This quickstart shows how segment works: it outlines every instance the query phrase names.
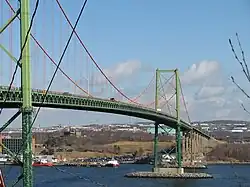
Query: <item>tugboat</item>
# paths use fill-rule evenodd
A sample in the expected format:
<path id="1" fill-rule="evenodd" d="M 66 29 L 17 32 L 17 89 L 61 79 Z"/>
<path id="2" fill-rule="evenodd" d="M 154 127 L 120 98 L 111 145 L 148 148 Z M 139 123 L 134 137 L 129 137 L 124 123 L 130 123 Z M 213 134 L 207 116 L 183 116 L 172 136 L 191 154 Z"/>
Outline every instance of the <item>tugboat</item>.
<path id="1" fill-rule="evenodd" d="M 119 165 L 120 165 L 118 161 L 114 159 L 113 159 L 109 161 L 105 164 L 105 167 L 119 167 Z"/>
<path id="2" fill-rule="evenodd" d="M 36 167 L 37 166 L 41 166 L 52 167 L 53 165 L 53 163 L 52 162 L 48 162 L 46 159 L 43 159 L 36 161 L 31 165 Z"/>

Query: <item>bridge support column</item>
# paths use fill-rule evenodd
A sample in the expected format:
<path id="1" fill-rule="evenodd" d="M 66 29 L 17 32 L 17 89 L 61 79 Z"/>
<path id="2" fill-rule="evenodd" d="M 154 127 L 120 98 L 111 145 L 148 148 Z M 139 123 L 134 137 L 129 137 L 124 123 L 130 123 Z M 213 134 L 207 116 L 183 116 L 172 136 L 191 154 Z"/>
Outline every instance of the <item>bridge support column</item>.
<path id="1" fill-rule="evenodd" d="M 159 137 L 158 136 L 158 132 L 159 124 L 157 123 L 155 123 L 154 142 L 154 164 L 153 171 L 156 172 L 158 171 L 158 158 L 159 160 L 158 155 L 158 141 Z"/>
<path id="2" fill-rule="evenodd" d="M 189 160 L 190 162 L 190 152 L 191 154 L 190 147 L 190 133 L 188 132 L 186 132 L 184 137 L 183 138 L 183 145 L 184 143 L 183 149 L 184 147 L 183 156 L 183 161 L 186 165 Z"/>
<path id="3" fill-rule="evenodd" d="M 193 141 L 194 153 L 193 151 L 194 155 L 194 160 L 199 161 L 197 160 L 200 155 L 202 145 L 201 141 L 201 137 L 198 133 L 194 133 L 194 135 L 193 139 L 194 137 Z"/>
<path id="4" fill-rule="evenodd" d="M 186 133 L 183 132 L 182 146 L 182 158 L 184 163 L 185 161 L 186 147 L 186 141 L 185 136 L 186 138 Z"/>
<path id="5" fill-rule="evenodd" d="M 198 150 L 197 152 L 198 147 L 197 140 L 198 140 L 197 133 L 194 133 L 194 138 L 193 142 L 194 146 L 194 160 L 196 161 L 197 154 Z"/>
<path id="6" fill-rule="evenodd" d="M 199 135 L 199 156 L 203 158 L 204 156 L 204 142 L 205 144 L 204 137 L 200 135 Z"/>
<path id="7" fill-rule="evenodd" d="M 192 160 L 191 161 L 192 157 L 192 134 L 191 132 L 187 132 L 185 138 L 186 149 L 185 149 L 186 151 L 185 158 L 182 159 L 184 159 L 186 164 L 189 165 Z"/>
<path id="8" fill-rule="evenodd" d="M 199 149 L 199 154 L 202 153 L 202 136 L 201 135 L 197 135 L 199 136 L 199 143 L 198 141 Z"/>
<path id="9" fill-rule="evenodd" d="M 201 137 L 201 151 L 203 154 L 204 156 L 204 146 L 205 140 L 204 142 L 204 137 Z"/>
<path id="10" fill-rule="evenodd" d="M 194 164 L 194 154 L 195 150 L 194 137 L 194 133 L 192 130 L 190 133 L 190 149 L 191 155 L 190 153 L 191 157 L 191 164 Z"/>
<path id="11" fill-rule="evenodd" d="M 184 171 L 182 167 L 182 136 L 180 122 L 180 93 L 179 76 L 179 72 L 177 68 L 174 72 L 175 72 L 175 76 L 176 92 L 176 114 L 177 120 L 176 127 L 177 125 L 176 132 L 176 143 L 177 147 L 176 156 L 178 167 L 178 171 L 179 173 L 183 173 Z"/>
<path id="12" fill-rule="evenodd" d="M 23 186 L 28 187 L 32 187 L 33 185 L 32 151 L 32 133 L 31 129 L 32 121 L 32 112 L 31 81 L 31 77 L 30 54 L 30 45 L 29 41 L 30 37 L 30 33 L 29 29 L 30 25 L 30 15 L 29 8 L 30 10 L 29 4 L 30 4 L 29 0 L 21 0 L 20 5 L 21 9 L 20 18 L 21 45 L 22 56 L 21 61 L 22 66 L 21 69 L 21 79 L 22 97 L 23 101 L 22 106 L 22 129 L 23 151 Z"/>
<path id="13" fill-rule="evenodd" d="M 189 159 L 189 134 L 190 133 L 186 132 L 182 135 L 184 135 L 182 141 L 182 158 L 184 163 L 186 163 Z"/>

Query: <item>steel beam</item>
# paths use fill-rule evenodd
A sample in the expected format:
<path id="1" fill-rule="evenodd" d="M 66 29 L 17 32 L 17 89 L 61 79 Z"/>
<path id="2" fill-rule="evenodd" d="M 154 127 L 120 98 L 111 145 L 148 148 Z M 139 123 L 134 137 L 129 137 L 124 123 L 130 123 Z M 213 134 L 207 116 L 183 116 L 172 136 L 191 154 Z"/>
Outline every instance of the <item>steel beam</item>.
<path id="1" fill-rule="evenodd" d="M 20 7 L 15 13 L 7 22 L 1 29 L 0 27 L 0 34 L 11 24 L 20 13 Z"/>
<path id="2" fill-rule="evenodd" d="M 19 66 L 20 68 L 21 66 L 20 62 L 19 64 L 18 61 L 6 48 L 1 44 L 0 43 L 0 48 L 12 59 L 16 64 L 17 62 Z"/>
<path id="3" fill-rule="evenodd" d="M 17 111 L 4 125 L 0 128 L 0 133 L 8 127 L 21 113 L 21 110 Z"/>
<path id="4" fill-rule="evenodd" d="M 158 132 L 159 124 L 157 123 L 155 123 L 154 145 L 154 172 L 157 167 L 158 169 Z M 156 80 L 155 95 L 155 110 L 157 113 L 158 107 L 158 102 L 159 88 L 158 84 L 159 82 L 160 74 L 159 69 L 156 69 Z"/>
<path id="5" fill-rule="evenodd" d="M 176 111 L 177 123 L 176 136 L 177 152 L 177 158 L 176 156 L 177 160 L 178 166 L 180 169 L 182 166 L 182 155 L 181 151 L 182 147 L 182 140 L 180 120 L 180 93 L 179 76 L 179 72 L 177 68 L 175 71 L 176 87 Z"/>
<path id="6" fill-rule="evenodd" d="M 158 141 L 159 137 L 158 136 L 158 132 L 159 124 L 157 123 L 155 123 L 155 128 L 154 141 L 154 170 L 157 171 L 155 169 L 158 168 Z"/>
<path id="7" fill-rule="evenodd" d="M 1 142 L 0 141 L 0 146 L 7 151 L 7 152 L 11 157 L 12 158 L 19 164 L 22 165 L 22 163 L 20 159 L 19 159 L 15 153 L 14 153 L 9 149 Z"/>
<path id="8" fill-rule="evenodd" d="M 170 72 L 174 73 L 175 71 L 175 69 L 170 69 L 168 70 L 158 70 L 158 72 L 163 73 L 172 73 Z"/>
<path id="9" fill-rule="evenodd" d="M 155 109 L 157 113 L 158 105 L 159 91 L 159 87 L 158 83 L 159 85 L 160 76 L 160 72 L 158 68 L 156 70 L 156 80 L 155 95 Z"/>
<path id="10" fill-rule="evenodd" d="M 29 30 L 30 24 L 30 11 L 29 13 L 30 5 L 29 7 L 30 0 L 20 0 L 21 12 L 20 28 L 21 32 L 21 45 L 22 55 L 21 62 L 22 66 L 21 71 L 22 98 L 23 99 L 22 108 L 22 128 L 23 150 L 23 186 L 28 187 L 33 187 L 33 178 L 32 157 L 32 131 L 30 130 L 32 122 L 32 111 L 31 82 L 31 78 L 30 55 L 30 34 Z"/>

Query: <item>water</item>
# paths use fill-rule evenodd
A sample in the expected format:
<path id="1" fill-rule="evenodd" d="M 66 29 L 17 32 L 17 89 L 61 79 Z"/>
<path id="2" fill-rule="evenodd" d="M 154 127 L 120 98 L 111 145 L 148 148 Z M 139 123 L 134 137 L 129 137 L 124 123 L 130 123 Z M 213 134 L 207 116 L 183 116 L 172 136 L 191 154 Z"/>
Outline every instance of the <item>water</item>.
<path id="1" fill-rule="evenodd" d="M 34 169 L 35 181 L 35 187 L 41 187 L 98 187 L 99 186 L 83 179 L 85 177 L 103 184 L 109 187 L 250 187 L 250 165 L 239 165 L 235 166 L 229 165 L 209 165 L 207 170 L 202 170 L 213 175 L 214 179 L 181 180 L 167 179 L 139 179 L 127 178 L 123 177 L 125 173 L 136 171 L 149 171 L 152 167 L 149 165 L 134 165 L 122 165 L 118 168 L 92 168 L 70 167 L 59 167 L 60 171 L 54 168 L 50 168 L 42 167 Z M 6 182 L 7 186 L 11 186 L 14 181 L 19 173 L 20 168 L 15 166 L 9 171 L 10 166 L 1 166 L 1 167 L 6 178 Z M 22 186 L 21 182 L 15 186 Z M 79 178 L 80 175 L 82 179 Z"/>

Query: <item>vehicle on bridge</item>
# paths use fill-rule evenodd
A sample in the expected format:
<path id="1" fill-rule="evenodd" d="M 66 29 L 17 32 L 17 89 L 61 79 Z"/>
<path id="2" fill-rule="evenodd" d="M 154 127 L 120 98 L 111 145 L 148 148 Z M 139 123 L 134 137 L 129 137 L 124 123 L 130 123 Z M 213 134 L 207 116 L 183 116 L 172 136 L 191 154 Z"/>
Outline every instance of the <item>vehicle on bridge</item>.
<path id="1" fill-rule="evenodd" d="M 73 95 L 68 92 L 63 92 L 63 95 Z"/>

